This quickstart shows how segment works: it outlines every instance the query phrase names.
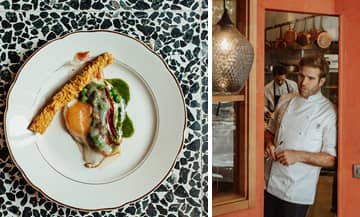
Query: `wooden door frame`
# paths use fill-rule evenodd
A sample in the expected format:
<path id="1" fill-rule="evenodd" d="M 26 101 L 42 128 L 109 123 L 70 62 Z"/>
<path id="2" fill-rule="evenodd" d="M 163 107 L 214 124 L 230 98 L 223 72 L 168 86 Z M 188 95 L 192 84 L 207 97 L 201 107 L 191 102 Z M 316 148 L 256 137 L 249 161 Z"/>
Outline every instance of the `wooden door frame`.
<path id="1" fill-rule="evenodd" d="M 288 0 L 279 0 L 275 2 L 270 0 L 257 0 L 258 4 L 256 28 L 258 29 L 256 49 L 257 55 L 257 67 L 260 71 L 257 71 L 257 90 L 260 95 L 257 99 L 261 99 L 264 93 L 264 75 L 263 70 L 265 66 L 265 32 L 263 31 L 265 28 L 265 13 L 270 10 L 275 11 L 295 13 L 320 14 L 334 16 L 338 16 L 339 20 L 339 52 L 338 95 L 338 120 L 337 131 L 338 139 L 337 152 L 338 150 L 337 159 L 337 180 L 338 184 L 337 189 L 337 216 L 342 217 L 343 198 L 342 191 L 343 175 L 341 169 L 343 165 L 342 147 L 338 144 L 342 144 L 344 132 L 342 123 L 343 109 L 343 98 L 342 90 L 344 86 L 343 82 L 342 73 L 341 73 L 343 66 L 342 66 L 344 54 L 344 48 L 341 46 L 342 42 L 342 35 L 343 17 L 344 15 L 338 12 L 336 6 L 336 0 L 329 2 L 329 0 L 318 0 L 317 4 L 314 5 L 313 1 L 309 0 L 304 0 L 295 2 Z M 264 133 L 264 125 L 260 124 L 263 118 L 264 110 L 264 106 L 263 101 L 259 100 L 257 111 L 257 132 Z M 259 135 L 258 147 L 261 147 L 263 140 Z M 254 27 L 254 23 L 250 23 L 250 27 Z M 264 175 L 263 171 L 261 177 L 262 179 Z"/>

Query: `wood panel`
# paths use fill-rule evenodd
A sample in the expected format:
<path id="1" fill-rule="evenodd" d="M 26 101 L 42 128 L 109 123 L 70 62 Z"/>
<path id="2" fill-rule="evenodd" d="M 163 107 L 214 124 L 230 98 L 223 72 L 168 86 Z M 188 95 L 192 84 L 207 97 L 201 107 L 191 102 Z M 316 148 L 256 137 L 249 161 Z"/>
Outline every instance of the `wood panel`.
<path id="1" fill-rule="evenodd" d="M 249 82 L 240 95 L 222 96 L 212 96 L 213 103 L 224 101 L 228 101 L 239 102 L 237 111 L 238 117 L 237 129 L 244 129 L 239 131 L 241 140 L 236 142 L 238 148 L 234 150 L 239 154 L 239 161 L 238 174 L 235 174 L 239 177 L 238 190 L 238 194 L 227 194 L 219 197 L 213 198 L 213 204 L 217 204 L 213 209 L 213 215 L 218 215 L 231 212 L 238 210 L 251 208 L 255 206 L 256 183 L 256 132 L 256 114 L 255 110 L 256 106 L 256 72 L 255 74 L 256 66 L 255 61 L 249 77 Z M 252 10 L 256 10 L 256 1 L 252 1 L 249 5 L 248 0 L 243 1 L 238 1 L 237 14 L 237 19 L 244 20 L 241 22 L 237 22 L 237 26 L 243 34 L 249 37 L 250 42 L 254 45 L 256 38 L 256 29 L 252 29 L 248 28 L 249 19 L 256 19 L 255 15 L 248 16 L 251 14 L 248 11 L 251 4 Z M 254 59 L 256 61 L 256 53 Z"/>
<path id="2" fill-rule="evenodd" d="M 316 13 L 332 15 L 336 12 L 335 8 L 336 8 L 335 0 L 297 0 L 298 1 L 290 0 L 257 0 L 261 3 L 259 4 L 263 11 L 264 10 L 273 10 L 290 12 L 307 13 L 309 14 Z"/>
<path id="3" fill-rule="evenodd" d="M 359 147 L 360 136 L 359 132 L 360 124 L 357 120 L 360 115 L 360 95 L 358 94 L 360 79 L 359 71 L 360 67 L 357 63 L 360 57 L 360 44 L 358 43 L 360 35 L 360 12 L 360 5 L 358 0 L 346 0 L 346 1 L 336 0 L 336 13 L 340 15 L 340 41 L 339 46 L 340 50 L 339 69 L 339 94 L 338 127 L 339 131 L 338 144 L 339 142 L 338 151 L 338 217 L 359 217 L 359 210 L 358 210 L 360 198 L 360 179 L 353 178 L 352 169 L 353 164 L 360 164 L 360 145 Z"/>
<path id="4" fill-rule="evenodd" d="M 214 95 L 212 98 L 212 103 L 217 103 L 226 101 L 229 102 L 238 102 L 243 101 L 245 100 L 245 96 L 243 95 Z"/>

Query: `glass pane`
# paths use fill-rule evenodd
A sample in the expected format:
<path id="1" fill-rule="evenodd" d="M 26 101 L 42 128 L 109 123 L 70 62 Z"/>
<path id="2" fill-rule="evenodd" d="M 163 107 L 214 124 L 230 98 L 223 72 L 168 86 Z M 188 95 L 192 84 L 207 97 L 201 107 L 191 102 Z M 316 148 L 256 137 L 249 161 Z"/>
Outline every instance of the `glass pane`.
<path id="1" fill-rule="evenodd" d="M 213 163 L 212 161 L 213 173 L 212 177 L 213 185 L 213 191 L 214 197 L 218 193 L 236 192 L 237 186 L 236 169 L 237 167 L 234 163 L 237 158 L 236 153 L 236 146 L 234 145 L 238 139 L 236 132 L 236 103 L 230 102 L 223 102 L 218 104 L 213 104 L 212 108 L 213 120 L 212 130 L 213 134 Z"/>
<path id="2" fill-rule="evenodd" d="M 212 17 L 212 24 L 214 25 L 218 24 L 217 23 L 221 18 L 224 10 L 222 9 L 224 8 L 223 5 L 224 4 L 223 0 L 213 0 Z M 236 24 L 236 0 L 227 0 L 226 3 L 226 7 L 228 11 L 230 18 L 234 24 L 235 22 Z"/>

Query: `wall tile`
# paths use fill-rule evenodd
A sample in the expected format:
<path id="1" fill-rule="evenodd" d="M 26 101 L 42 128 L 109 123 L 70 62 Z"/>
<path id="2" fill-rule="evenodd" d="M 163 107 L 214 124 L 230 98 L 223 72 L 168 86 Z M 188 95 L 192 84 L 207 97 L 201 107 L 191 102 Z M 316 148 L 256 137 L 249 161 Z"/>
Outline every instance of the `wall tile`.
<path id="1" fill-rule="evenodd" d="M 28 1 L 15 1 L 8 5 L 4 1 L 0 2 L 0 96 L 0 115 L 2 121 L 5 108 L 5 96 L 19 68 L 26 58 L 42 45 L 48 41 L 78 30 L 106 29 L 124 33 L 143 41 L 153 43 L 155 52 L 163 57 L 178 80 L 184 93 L 188 118 L 185 133 L 185 145 L 178 158 L 174 168 L 163 183 L 153 192 L 141 199 L 118 209 L 108 211 L 84 212 L 61 206 L 45 198 L 26 183 L 22 176 L 11 160 L 4 139 L 3 127 L 0 131 L 0 215 L 5 216 L 110 216 L 207 216 L 207 179 L 205 173 L 207 166 L 207 143 L 206 113 L 204 109 L 205 97 L 207 93 L 207 64 L 207 14 L 205 10 L 189 11 L 185 5 L 178 10 L 120 10 L 114 11 L 110 10 L 85 10 L 70 8 L 71 1 L 56 1 L 63 6 L 51 5 L 51 10 L 45 10 L 50 1 L 40 3 L 34 0 Z M 29 5 L 38 10 L 29 12 L 22 9 Z M 172 1 L 158 1 L 164 6 Z M 101 1 L 105 6 L 109 5 L 109 1 Z M 173 4 L 180 4 L 184 1 L 174 1 Z M 193 6 L 192 1 L 187 1 Z"/>
<path id="2" fill-rule="evenodd" d="M 200 61 L 202 78 L 201 81 L 201 103 L 202 101 L 201 108 L 203 115 L 201 121 L 202 125 L 202 137 L 201 135 L 202 142 L 202 146 L 201 148 L 202 154 L 201 158 L 202 162 L 202 186 L 205 186 L 204 190 L 202 193 L 202 204 L 204 205 L 202 211 L 202 215 L 206 216 L 208 211 L 207 209 L 209 188 L 207 188 L 208 184 L 208 117 L 208 107 L 207 109 L 208 103 L 208 68 L 207 70 L 208 62 L 208 42 L 207 44 L 208 38 L 208 10 L 202 10 L 201 15 L 201 31 L 200 35 L 201 41 L 201 51 L 204 51 Z"/>
<path id="3" fill-rule="evenodd" d="M 203 0 L 43 0 L 45 1 L 37 0 L 25 0 L 21 1 L 17 0 L 13 1 L 7 0 L 0 0 L 0 10 L 2 9 L 6 10 L 10 9 L 15 10 L 50 10 L 54 9 L 59 10 L 117 10 L 150 10 L 197 10 L 202 7 L 203 8 L 207 8 L 207 1 Z"/>

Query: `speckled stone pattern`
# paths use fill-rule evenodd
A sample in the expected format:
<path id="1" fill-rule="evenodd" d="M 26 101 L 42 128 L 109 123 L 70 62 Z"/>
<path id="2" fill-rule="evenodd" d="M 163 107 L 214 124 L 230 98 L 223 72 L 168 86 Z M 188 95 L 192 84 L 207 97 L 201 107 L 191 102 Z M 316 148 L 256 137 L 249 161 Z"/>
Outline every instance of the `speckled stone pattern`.
<path id="1" fill-rule="evenodd" d="M 208 35 L 207 28 L 207 0 L 148 0 L 144 1 L 134 0 L 115 1 L 105 0 L 49 0 L 41 1 L 37 0 L 9 1 L 0 0 L 0 114 L 1 118 L 0 141 L 0 216 L 95 216 L 168 216 L 172 217 L 183 216 L 207 216 L 208 189 L 207 166 L 207 83 L 207 39 Z M 94 29 L 105 29 L 121 32 L 154 45 L 154 50 L 163 57 L 178 80 L 180 84 L 185 97 L 187 116 L 187 127 L 185 131 L 185 145 L 179 156 L 173 169 L 162 184 L 154 191 L 137 201 L 120 208 L 107 211 L 85 212 L 65 207 L 50 201 L 32 188 L 24 179 L 11 160 L 4 138 L 3 121 L 7 92 L 19 68 L 26 58 L 47 41 L 78 30 L 92 30 Z"/>
<path id="2" fill-rule="evenodd" d="M 119 8 L 127 10 L 145 10 L 149 9 L 156 10 L 196 10 L 200 7 L 206 10 L 208 6 L 208 0 L 42 0 L 44 1 L 38 0 L 14 0 L 12 1 L 0 1 L 0 9 L 27 10 L 34 10 L 38 9 L 43 10 L 51 10 L 55 9 L 66 10 L 112 10 L 117 11 Z"/>

